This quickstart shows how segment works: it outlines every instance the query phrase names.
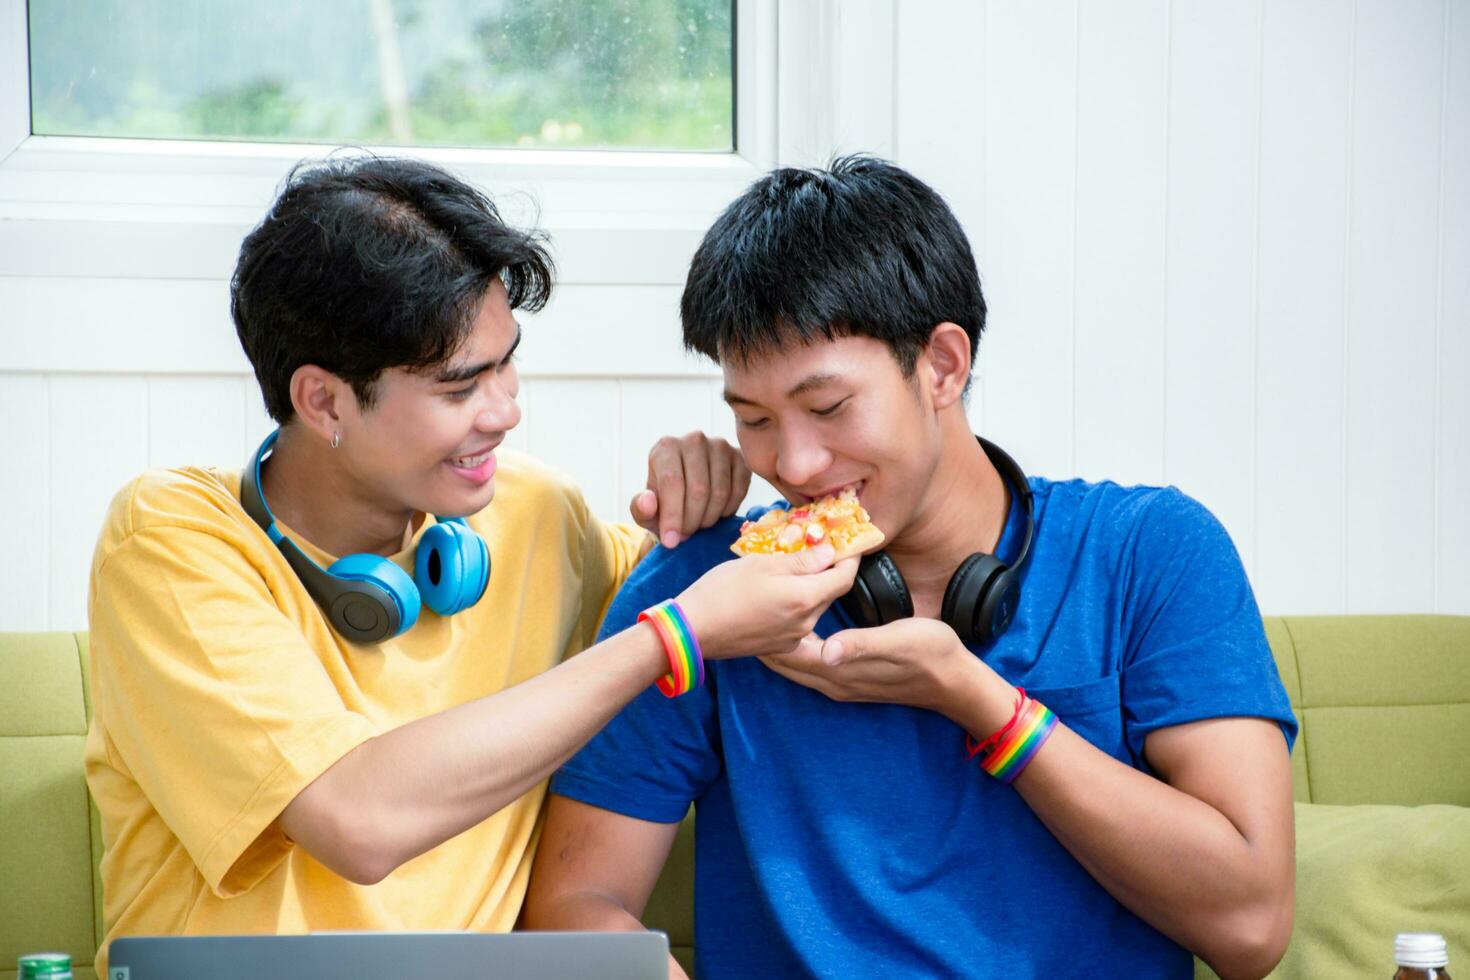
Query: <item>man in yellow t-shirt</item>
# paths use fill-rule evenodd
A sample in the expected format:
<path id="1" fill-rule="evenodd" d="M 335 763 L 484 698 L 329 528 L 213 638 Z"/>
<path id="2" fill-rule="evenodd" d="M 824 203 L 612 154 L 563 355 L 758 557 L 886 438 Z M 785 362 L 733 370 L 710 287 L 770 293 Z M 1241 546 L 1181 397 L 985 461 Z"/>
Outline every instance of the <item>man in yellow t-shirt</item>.
<path id="1" fill-rule="evenodd" d="M 144 474 L 117 494 L 103 527 L 92 566 L 90 612 L 94 716 L 86 751 L 87 780 L 102 817 L 105 935 L 296 933 L 323 930 L 510 930 L 521 910 L 547 777 L 633 696 L 670 670 L 670 658 L 654 628 L 643 624 L 593 646 L 600 619 L 617 588 L 653 541 L 644 529 L 601 524 L 566 478 L 499 445 L 520 418 L 513 353 L 521 335 L 512 310 L 539 307 L 550 293 L 550 262 L 537 238 L 504 225 L 488 199 L 439 169 L 411 160 L 339 158 L 295 170 L 266 218 L 245 240 L 232 285 L 232 316 L 280 434 L 251 464 L 275 523 L 255 519 L 242 504 L 241 473 L 189 468 Z M 483 596 L 458 613 L 402 615 L 408 628 L 377 643 L 350 642 L 333 622 L 329 602 L 286 559 L 292 543 L 320 570 L 349 555 L 383 556 L 409 575 L 420 543 L 444 519 L 461 516 L 486 545 L 493 569 Z M 677 598 L 706 658 L 785 653 L 805 637 L 826 605 L 851 586 L 856 560 L 832 564 L 831 550 L 743 559 L 716 567 Z M 657 445 L 633 516 L 668 546 L 735 509 L 749 476 L 729 445 L 697 434 Z"/>

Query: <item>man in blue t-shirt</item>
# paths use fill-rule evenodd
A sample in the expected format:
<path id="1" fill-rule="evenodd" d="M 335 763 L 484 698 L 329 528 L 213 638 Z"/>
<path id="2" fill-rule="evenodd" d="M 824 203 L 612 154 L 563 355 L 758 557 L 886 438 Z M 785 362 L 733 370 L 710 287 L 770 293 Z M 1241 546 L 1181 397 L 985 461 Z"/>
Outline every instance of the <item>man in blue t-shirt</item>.
<path id="1" fill-rule="evenodd" d="M 927 185 L 883 161 L 848 157 L 824 171 L 779 170 L 755 184 L 716 221 L 695 256 L 680 308 L 686 345 L 719 361 L 746 461 L 796 505 L 852 486 L 887 538 L 884 557 L 866 557 L 853 595 L 825 612 L 813 634 L 787 655 L 708 664 L 705 686 L 673 699 L 653 690 L 637 698 L 557 775 L 523 922 L 532 928 L 634 929 L 689 804 L 697 806 L 696 945 L 699 977 L 1190 977 L 1194 952 L 1225 977 L 1264 975 L 1282 956 L 1291 931 L 1294 884 L 1290 745 L 1297 731 L 1246 576 L 1227 533 L 1206 509 L 1177 490 L 1027 478 L 999 451 L 972 436 L 963 405 L 986 312 L 972 252 L 951 211 Z M 603 629 L 614 634 L 724 560 L 741 527 L 733 518 L 645 560 L 613 603 Z"/>

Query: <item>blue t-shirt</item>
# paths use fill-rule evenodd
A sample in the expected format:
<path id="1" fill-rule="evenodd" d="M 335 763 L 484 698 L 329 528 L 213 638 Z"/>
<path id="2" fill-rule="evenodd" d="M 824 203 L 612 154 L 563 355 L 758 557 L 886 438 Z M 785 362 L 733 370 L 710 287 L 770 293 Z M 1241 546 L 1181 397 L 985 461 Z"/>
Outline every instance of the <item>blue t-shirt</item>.
<path id="1" fill-rule="evenodd" d="M 652 688 L 630 704 L 554 777 L 554 793 L 655 823 L 679 821 L 696 804 L 696 957 L 700 980 L 759 977 L 1191 977 L 1191 955 L 1119 904 L 1063 848 L 1013 789 L 989 777 L 965 754 L 965 731 L 938 713 L 898 705 L 838 703 L 783 678 L 752 658 L 708 663 L 705 687 L 672 701 Z M 1297 730 L 1243 567 L 1225 530 L 1203 506 L 1176 490 L 1032 479 L 1037 530 L 1014 623 L 995 644 L 972 652 L 1053 710 L 1067 726 L 1110 755 L 1144 771 L 1144 737 L 1160 728 L 1220 716 L 1259 716 L 1279 722 L 1288 750 Z M 628 628 L 641 610 L 677 593 L 729 554 L 740 522 L 730 518 L 671 551 L 657 548 L 639 565 L 608 611 L 603 636 Z M 1010 559 L 1019 547 L 1025 517 L 1014 503 L 996 553 Z M 852 626 L 834 605 L 816 626 L 822 637 Z"/>

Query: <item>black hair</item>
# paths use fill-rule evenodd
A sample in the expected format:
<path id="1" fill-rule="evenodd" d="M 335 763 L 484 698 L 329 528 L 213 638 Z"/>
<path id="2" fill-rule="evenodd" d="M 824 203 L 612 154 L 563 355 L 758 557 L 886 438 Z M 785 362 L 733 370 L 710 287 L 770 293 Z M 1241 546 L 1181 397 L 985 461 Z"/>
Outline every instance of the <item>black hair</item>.
<path id="1" fill-rule="evenodd" d="M 794 340 L 804 343 L 854 334 L 886 342 L 907 377 L 937 324 L 948 321 L 961 326 L 970 337 L 972 366 L 987 314 L 978 271 L 967 237 L 949 207 L 932 188 L 899 167 L 871 156 L 855 155 L 835 159 L 827 169 L 777 169 L 753 184 L 719 216 L 696 251 L 680 303 L 684 346 L 717 361 L 745 362 Z"/>
<path id="2" fill-rule="evenodd" d="M 303 364 L 315 364 L 347 381 L 364 409 L 373 405 L 376 379 L 388 368 L 424 369 L 447 360 L 468 334 L 481 298 L 497 276 L 505 283 L 511 308 L 540 309 L 549 298 L 554 268 L 541 236 L 506 225 L 489 197 L 440 168 L 418 160 L 361 155 L 335 155 L 322 160 L 302 161 L 291 170 L 268 214 L 244 240 L 231 283 L 231 312 L 239 339 L 259 381 L 267 411 L 281 425 L 293 418 L 290 377 Z"/>

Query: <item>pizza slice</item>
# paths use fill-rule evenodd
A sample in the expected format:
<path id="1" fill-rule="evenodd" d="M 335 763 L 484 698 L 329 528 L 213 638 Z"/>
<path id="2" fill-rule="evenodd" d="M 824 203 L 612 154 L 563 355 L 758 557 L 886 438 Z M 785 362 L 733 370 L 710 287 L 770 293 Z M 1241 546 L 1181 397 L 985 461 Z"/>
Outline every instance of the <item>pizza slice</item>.
<path id="1" fill-rule="evenodd" d="M 867 552 L 882 544 L 886 536 L 871 521 L 853 489 L 847 488 L 835 497 L 828 497 L 788 510 L 774 507 L 755 521 L 747 521 L 742 525 L 740 537 L 730 548 L 737 555 L 787 553 L 815 547 L 828 540 L 834 546 L 838 560 Z"/>

